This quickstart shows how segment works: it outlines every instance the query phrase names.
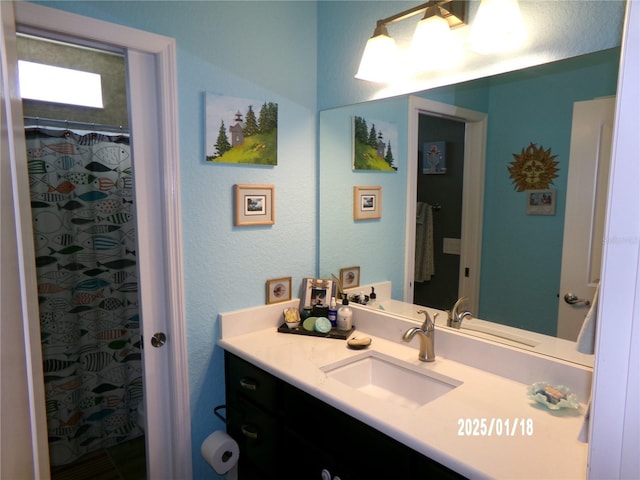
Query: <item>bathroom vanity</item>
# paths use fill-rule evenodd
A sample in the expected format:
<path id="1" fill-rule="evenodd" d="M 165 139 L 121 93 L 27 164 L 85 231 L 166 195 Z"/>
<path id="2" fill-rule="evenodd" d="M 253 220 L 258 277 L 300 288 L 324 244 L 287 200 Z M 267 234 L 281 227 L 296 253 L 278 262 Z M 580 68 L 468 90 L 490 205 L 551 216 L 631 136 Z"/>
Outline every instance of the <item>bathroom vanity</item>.
<path id="1" fill-rule="evenodd" d="M 330 480 L 337 477 L 341 479 L 403 478 L 407 480 L 424 478 L 455 479 L 463 477 L 360 421 L 261 369 L 231 353 L 225 352 L 225 372 L 227 400 L 227 431 L 240 445 L 239 478 L 254 479 L 278 478 L 285 479 L 321 479 L 323 470 Z"/>
<path id="2" fill-rule="evenodd" d="M 435 347 L 436 361 L 427 363 L 418 360 L 418 342 L 403 343 L 401 337 L 415 322 L 379 312 L 355 308 L 353 322 L 356 328 L 351 337 L 369 336 L 373 343 L 364 350 L 350 350 L 344 340 L 278 333 L 283 308 L 297 307 L 297 300 L 220 314 L 221 336 L 218 344 L 225 350 L 227 393 L 227 430 L 240 444 L 240 478 L 455 478 L 586 478 L 587 444 L 578 441 L 591 382 L 591 368 L 585 367 L 436 327 Z M 579 409 L 551 411 L 527 397 L 527 387 L 538 380 L 570 387 L 580 401 Z"/>

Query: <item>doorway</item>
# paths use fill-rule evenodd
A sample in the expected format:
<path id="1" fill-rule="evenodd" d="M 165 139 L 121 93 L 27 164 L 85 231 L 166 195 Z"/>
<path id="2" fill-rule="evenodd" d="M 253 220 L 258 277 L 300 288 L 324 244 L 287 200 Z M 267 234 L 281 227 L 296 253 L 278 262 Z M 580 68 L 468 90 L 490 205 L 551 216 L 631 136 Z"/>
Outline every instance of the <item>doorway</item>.
<path id="1" fill-rule="evenodd" d="M 463 181 L 464 171 L 464 148 L 465 126 L 463 121 L 420 113 L 418 125 L 418 169 L 416 173 L 417 193 L 416 238 L 414 304 L 445 310 L 451 308 L 458 298 L 459 279 Z"/>
<path id="2" fill-rule="evenodd" d="M 143 350 L 146 427 L 147 474 L 149 478 L 189 478 L 191 474 L 191 444 L 186 342 L 180 211 L 178 129 L 177 124 L 176 47 L 173 39 L 25 2 L 17 2 L 6 10 L 11 21 L 14 9 L 16 30 L 23 33 L 36 34 L 47 31 L 47 37 L 62 39 L 72 38 L 83 45 L 108 45 L 124 51 L 131 95 L 129 99 L 131 130 L 137 141 L 131 146 L 136 160 L 135 194 L 138 217 L 138 241 L 147 247 L 137 252 L 140 277 L 139 298 L 143 321 L 144 344 L 150 347 Z M 40 444 L 47 432 L 41 427 L 39 407 L 41 395 L 37 388 L 42 380 L 42 370 L 34 366 L 27 378 L 17 377 L 13 381 L 25 385 L 35 401 L 25 407 L 32 420 L 32 451 L 22 450 L 20 457 L 32 458 L 36 471 L 44 472 L 43 463 L 48 466 L 46 448 Z M 25 321 L 27 359 L 35 347 L 37 315 L 29 314 Z M 35 285 L 35 262 L 24 259 L 25 268 L 20 273 L 27 279 L 22 283 Z M 36 289 L 22 289 L 23 300 L 31 312 L 37 301 Z M 3 25 L 3 43 L 10 47 L 15 45 L 15 32 Z M 20 170 L 15 168 L 18 185 L 28 185 Z M 160 334 L 170 341 L 152 343 L 152 338 Z M 22 191 L 17 191 L 21 206 L 29 205 L 28 197 L 24 202 Z M 12 130 L 7 133 L 20 145 L 19 133 Z M 20 152 L 15 150 L 11 161 L 20 160 Z M 16 58 L 9 47 L 7 58 Z M 30 233 L 19 238 L 30 238 Z M 15 87 L 7 91 L 17 92 Z"/>
<path id="3" fill-rule="evenodd" d="M 90 466 L 96 464 L 96 453 L 101 452 L 109 461 L 101 465 L 101 469 L 127 469 L 133 478 L 145 479 L 143 386 L 140 317 L 138 289 L 136 217 L 133 190 L 133 160 L 130 147 L 124 54 L 19 34 L 17 44 L 19 60 L 99 74 L 101 78 L 104 108 L 95 108 L 23 99 L 23 107 L 36 263 L 50 463 L 53 478 L 63 478 L 76 470 L 90 474 L 86 459 L 91 458 Z M 124 457 L 116 453 L 124 448 L 137 453 Z M 48 88 L 60 88 L 51 81 Z"/>
<path id="4" fill-rule="evenodd" d="M 486 137 L 488 118 L 487 114 L 413 96 L 409 96 L 409 107 L 407 177 L 407 200 L 406 217 L 404 301 L 413 304 L 415 285 L 416 233 L 417 203 L 418 195 L 417 190 L 419 130 L 419 122 L 422 114 L 462 123 L 464 127 L 463 170 L 463 182 L 461 206 L 462 211 L 459 242 L 460 260 L 458 279 L 458 295 L 468 297 L 467 305 L 470 311 L 477 312 L 479 293 L 484 187 L 484 182 L 477 181 L 484 178 Z"/>

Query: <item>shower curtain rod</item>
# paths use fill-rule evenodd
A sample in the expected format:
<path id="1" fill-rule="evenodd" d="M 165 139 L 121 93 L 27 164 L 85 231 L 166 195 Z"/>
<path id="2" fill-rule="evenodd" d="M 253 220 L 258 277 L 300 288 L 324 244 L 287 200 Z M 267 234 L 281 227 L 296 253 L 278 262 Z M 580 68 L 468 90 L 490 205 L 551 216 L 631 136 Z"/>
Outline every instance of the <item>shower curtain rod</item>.
<path id="1" fill-rule="evenodd" d="M 25 127 L 53 127 L 73 129 L 89 130 L 93 130 L 112 133 L 129 134 L 128 127 L 109 125 L 104 125 L 93 123 L 63 120 L 38 117 L 24 116 Z"/>

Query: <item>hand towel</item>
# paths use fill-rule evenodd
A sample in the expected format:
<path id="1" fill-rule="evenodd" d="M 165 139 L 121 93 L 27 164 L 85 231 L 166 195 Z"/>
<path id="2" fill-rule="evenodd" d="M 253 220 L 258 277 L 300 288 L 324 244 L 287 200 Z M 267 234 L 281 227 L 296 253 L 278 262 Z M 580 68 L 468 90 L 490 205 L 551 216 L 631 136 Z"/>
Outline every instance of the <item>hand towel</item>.
<path id="1" fill-rule="evenodd" d="M 589 354 L 594 354 L 595 338 L 596 331 L 599 288 L 599 283 L 595 291 L 593 299 L 591 303 L 590 308 L 584 319 L 577 341 L 577 350 L 582 353 Z"/>
<path id="2" fill-rule="evenodd" d="M 415 282 L 422 282 L 429 281 L 435 273 L 434 261 L 433 234 L 433 213 L 431 205 L 418 201 L 416 215 L 416 234 L 415 257 Z"/>

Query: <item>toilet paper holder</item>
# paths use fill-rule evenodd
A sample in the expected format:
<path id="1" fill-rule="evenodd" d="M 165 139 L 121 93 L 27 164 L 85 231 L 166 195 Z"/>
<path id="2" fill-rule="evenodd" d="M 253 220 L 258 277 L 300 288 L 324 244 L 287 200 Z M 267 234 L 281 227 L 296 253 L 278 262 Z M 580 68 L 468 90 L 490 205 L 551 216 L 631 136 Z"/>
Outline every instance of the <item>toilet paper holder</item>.
<path id="1" fill-rule="evenodd" d="M 226 410 L 227 407 L 226 404 L 222 404 L 224 405 L 219 405 L 215 407 L 214 407 L 213 411 L 216 416 L 220 419 L 222 420 L 225 425 L 228 423 L 226 417 L 221 414 L 219 410 Z"/>

